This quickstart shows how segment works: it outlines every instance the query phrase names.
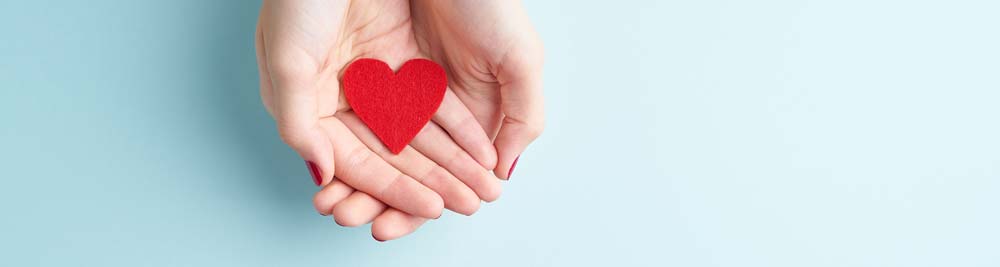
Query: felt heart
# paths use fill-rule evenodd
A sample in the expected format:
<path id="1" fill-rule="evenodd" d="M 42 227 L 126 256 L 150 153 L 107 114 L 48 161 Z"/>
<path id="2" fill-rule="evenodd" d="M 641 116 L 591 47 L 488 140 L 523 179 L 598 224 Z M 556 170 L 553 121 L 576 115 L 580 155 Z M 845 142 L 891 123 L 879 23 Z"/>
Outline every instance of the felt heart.
<path id="1" fill-rule="evenodd" d="M 433 61 L 422 59 L 407 60 L 395 75 L 387 63 L 374 59 L 362 58 L 355 61 L 348 66 L 343 76 L 343 85 L 345 96 L 350 106 L 358 116 L 394 154 L 398 154 L 420 131 L 435 113 L 443 99 L 447 85 L 447 78 L 444 69 Z"/>

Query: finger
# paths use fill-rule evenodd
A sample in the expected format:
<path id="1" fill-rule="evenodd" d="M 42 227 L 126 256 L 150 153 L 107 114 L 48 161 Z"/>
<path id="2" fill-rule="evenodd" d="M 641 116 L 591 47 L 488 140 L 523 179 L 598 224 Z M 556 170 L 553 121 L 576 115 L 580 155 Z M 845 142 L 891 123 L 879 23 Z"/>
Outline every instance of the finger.
<path id="1" fill-rule="evenodd" d="M 355 192 L 355 190 L 341 181 L 335 179 L 329 183 L 321 190 L 314 195 L 314 206 L 319 213 L 324 216 L 332 214 L 333 209 L 336 204 L 348 197 L 351 193 Z"/>
<path id="2" fill-rule="evenodd" d="M 482 167 L 467 153 L 456 144 L 452 140 L 443 129 L 432 122 L 426 125 L 411 143 L 412 147 L 446 169 L 470 188 L 483 200 L 489 202 L 496 200 L 502 191 L 502 187 L 499 180 L 491 173 Z"/>
<path id="3" fill-rule="evenodd" d="M 374 239 L 381 242 L 397 239 L 403 236 L 410 234 L 427 221 L 427 219 L 410 215 L 395 209 L 390 208 L 374 219 L 371 230 Z"/>
<path id="4" fill-rule="evenodd" d="M 459 99 L 471 112 L 486 133 L 492 144 L 492 140 L 494 140 L 499 130 L 501 121 L 503 116 L 500 106 L 500 101 L 499 86 L 492 86 L 488 88 L 478 88 L 474 89 L 458 87 L 451 84 L 449 88 L 459 88 L 453 91 Z M 475 91 L 471 94 L 469 91 Z"/>
<path id="5" fill-rule="evenodd" d="M 332 214 L 337 224 L 347 227 L 354 227 L 368 223 L 373 220 L 386 209 L 386 205 L 367 194 L 359 191 L 356 191 L 339 203 L 334 206 Z"/>
<path id="6" fill-rule="evenodd" d="M 540 135 L 544 127 L 544 117 L 541 72 L 542 60 L 541 44 L 523 48 L 518 48 L 508 54 L 503 60 L 504 64 L 497 76 L 498 81 L 501 85 L 501 108 L 504 115 L 499 131 L 494 141 L 498 155 L 498 164 L 494 171 L 497 176 L 504 179 L 509 179 L 520 156 L 527 146 Z"/>
<path id="7" fill-rule="evenodd" d="M 355 189 L 366 193 L 388 205 L 411 214 L 427 218 L 436 218 L 440 216 L 443 208 L 443 200 L 438 194 L 410 177 L 402 173 L 376 155 L 360 142 L 352 132 L 336 117 L 322 119 L 322 124 L 330 136 L 334 158 L 338 167 L 335 174 L 341 180 Z"/>
<path id="8" fill-rule="evenodd" d="M 471 155 L 478 162 L 486 169 L 494 169 L 496 166 L 497 156 L 496 151 L 492 144 L 491 140 L 471 112 L 451 90 L 447 90 L 443 100 L 438 110 L 434 115 L 433 120 L 447 132 L 455 142 Z"/>
<path id="9" fill-rule="evenodd" d="M 272 33 L 261 22 L 258 26 L 259 35 L 257 41 L 259 67 L 261 71 L 262 99 L 269 111 L 276 120 L 278 131 L 281 139 L 299 154 L 305 161 L 315 184 L 319 186 L 332 180 L 334 172 L 334 161 L 330 143 L 318 125 L 317 77 L 316 68 L 306 63 L 310 61 L 307 55 L 287 44 L 278 43 L 273 44 L 266 41 L 275 39 L 267 37 Z M 261 15 L 262 21 L 266 15 L 263 11 Z"/>
<path id="10" fill-rule="evenodd" d="M 446 170 L 412 148 L 407 146 L 398 154 L 393 154 L 385 147 L 374 133 L 352 112 L 341 112 L 336 115 L 358 138 L 374 152 L 402 172 L 412 177 L 433 190 L 441 196 L 447 209 L 469 216 L 480 208 L 480 200 L 476 193 L 461 181 Z"/>

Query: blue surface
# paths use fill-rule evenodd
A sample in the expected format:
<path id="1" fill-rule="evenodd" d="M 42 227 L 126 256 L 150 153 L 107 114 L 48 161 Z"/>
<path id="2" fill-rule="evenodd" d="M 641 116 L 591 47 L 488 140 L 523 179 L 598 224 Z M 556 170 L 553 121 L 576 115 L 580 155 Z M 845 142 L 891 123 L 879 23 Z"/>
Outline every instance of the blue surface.
<path id="1" fill-rule="evenodd" d="M 998 1 L 718 1 L 533 1 L 526 3 L 547 47 L 546 90 L 549 123 L 546 133 L 524 155 L 502 198 L 471 217 L 449 214 L 403 239 L 386 243 L 373 243 L 366 227 L 344 229 L 311 210 L 312 185 L 302 162 L 279 140 L 259 100 L 252 37 L 259 1 L 148 1 L 98 0 L 90 1 L 0 1 L 0 247 L 0 266 L 785 266 L 1000 266 L 1000 122 L 1000 46 Z"/>

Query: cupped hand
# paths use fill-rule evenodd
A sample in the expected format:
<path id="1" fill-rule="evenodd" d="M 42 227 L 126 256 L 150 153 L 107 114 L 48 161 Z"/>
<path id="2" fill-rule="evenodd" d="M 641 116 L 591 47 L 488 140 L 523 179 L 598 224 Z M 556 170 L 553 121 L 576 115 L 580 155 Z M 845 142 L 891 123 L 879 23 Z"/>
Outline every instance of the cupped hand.
<path id="1" fill-rule="evenodd" d="M 488 171 L 496 161 L 496 155 L 487 136 L 468 109 L 451 93 L 447 94 L 434 120 L 413 141 L 410 148 L 397 156 L 384 152 L 381 143 L 374 143 L 358 135 L 359 129 L 367 129 L 355 119 L 340 90 L 339 77 L 344 67 L 355 59 L 363 57 L 381 59 L 396 69 L 407 59 L 422 57 L 410 25 L 410 10 L 407 1 L 356 1 L 287 0 L 283 1 L 265 1 L 260 16 L 257 33 L 258 58 L 261 75 L 261 93 L 263 102 L 276 121 L 281 138 L 315 168 L 319 184 L 325 187 L 316 195 L 316 207 L 322 214 L 334 213 L 339 223 L 349 225 L 367 221 L 371 209 L 357 208 L 351 209 L 326 206 L 326 199 L 338 199 L 337 192 L 345 191 L 349 194 L 335 202 L 393 207 L 382 211 L 386 218 L 399 218 L 390 224 L 440 217 L 442 206 L 469 215 L 479 208 L 479 200 L 492 201 L 500 195 L 501 187 L 496 177 Z"/>
<path id="2" fill-rule="evenodd" d="M 541 41 L 532 26 L 520 1 L 412 0 L 411 5 L 414 31 L 421 50 L 445 68 L 448 74 L 450 87 L 461 101 L 471 110 L 478 122 L 493 139 L 499 157 L 494 173 L 502 179 L 509 179 L 517 160 L 528 145 L 541 134 L 544 124 L 542 85 L 543 50 Z"/>
<path id="3" fill-rule="evenodd" d="M 492 161 L 483 162 L 486 168 L 494 167 L 495 175 L 508 179 L 520 154 L 542 131 L 543 121 L 541 86 L 542 46 L 519 3 L 515 1 L 443 1 L 417 0 L 410 3 L 414 31 L 422 53 L 443 64 L 449 74 L 449 92 L 446 98 L 459 98 L 475 115 L 476 123 L 447 112 L 439 112 L 434 116 L 437 121 L 444 120 L 463 125 L 481 125 L 494 141 L 499 154 L 499 163 L 494 166 Z M 373 236 L 379 240 L 394 239 L 411 232 L 427 220 L 388 208 L 371 199 L 347 200 L 352 188 L 341 183 L 335 183 L 324 189 L 326 194 L 317 195 L 317 207 L 334 207 L 335 218 L 338 210 L 352 210 L 365 211 L 360 221 L 373 221 Z M 362 128 L 359 136 L 368 136 L 368 141 L 373 142 L 373 137 Z M 456 138 L 459 143 L 475 143 Z M 456 132 L 449 130 L 454 137 Z"/>

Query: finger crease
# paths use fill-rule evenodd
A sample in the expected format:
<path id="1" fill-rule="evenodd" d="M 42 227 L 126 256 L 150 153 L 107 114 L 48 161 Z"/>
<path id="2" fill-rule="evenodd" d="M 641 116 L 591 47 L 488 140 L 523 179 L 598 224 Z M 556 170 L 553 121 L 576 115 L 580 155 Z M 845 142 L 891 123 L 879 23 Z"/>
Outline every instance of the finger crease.
<path id="1" fill-rule="evenodd" d="M 393 179 L 392 181 L 382 188 L 378 190 L 376 195 L 378 196 L 377 198 L 381 200 L 381 199 L 385 199 L 385 192 L 390 189 L 394 185 L 399 182 L 403 180 L 406 174 L 398 173 Z"/>

